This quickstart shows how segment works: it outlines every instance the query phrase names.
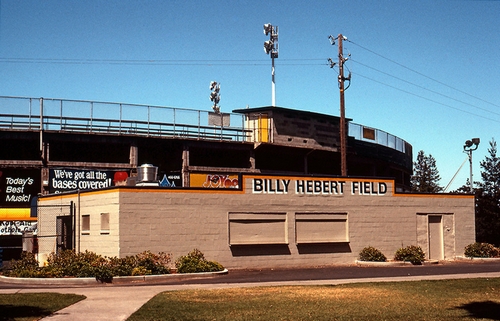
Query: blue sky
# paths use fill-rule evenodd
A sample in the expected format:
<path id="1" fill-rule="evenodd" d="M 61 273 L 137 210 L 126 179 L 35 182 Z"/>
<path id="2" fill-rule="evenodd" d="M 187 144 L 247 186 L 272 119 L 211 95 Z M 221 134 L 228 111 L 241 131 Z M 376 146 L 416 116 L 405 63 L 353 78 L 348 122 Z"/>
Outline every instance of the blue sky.
<path id="1" fill-rule="evenodd" d="M 446 186 L 467 156 L 463 152 L 464 141 L 478 136 L 482 141 L 474 156 L 474 178 L 479 179 L 479 161 L 485 159 L 491 138 L 500 139 L 497 129 L 500 123 L 500 24 L 498 20 L 500 1 L 276 1 L 185 1 L 97 1 L 56 1 L 0 0 L 0 96 L 45 97 L 120 102 L 211 110 L 209 83 L 214 79 L 221 84 L 221 111 L 226 112 L 241 108 L 271 105 L 271 59 L 264 53 L 263 42 L 268 39 L 263 32 L 263 23 L 270 23 L 279 27 L 279 57 L 276 61 L 276 106 L 339 116 L 339 94 L 337 86 L 337 69 L 329 69 L 327 58 L 337 59 L 338 48 L 329 44 L 328 36 L 342 34 L 349 39 L 344 44 L 345 53 L 352 54 L 345 67 L 352 72 L 352 82 L 345 94 L 346 116 L 357 123 L 383 130 L 402 138 L 412 144 L 414 159 L 420 149 L 435 158 L 442 178 L 441 185 Z M 469 175 L 468 164 L 459 173 L 451 189 L 464 184 Z"/>

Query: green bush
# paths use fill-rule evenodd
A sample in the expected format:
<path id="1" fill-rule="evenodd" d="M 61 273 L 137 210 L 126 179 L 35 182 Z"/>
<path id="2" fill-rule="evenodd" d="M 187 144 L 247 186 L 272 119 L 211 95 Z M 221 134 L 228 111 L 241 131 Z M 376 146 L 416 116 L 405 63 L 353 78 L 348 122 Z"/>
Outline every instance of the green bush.
<path id="1" fill-rule="evenodd" d="M 150 275 L 151 273 L 151 271 L 146 269 L 145 267 L 141 266 L 139 267 L 134 267 L 131 272 L 131 276 Z"/>
<path id="2" fill-rule="evenodd" d="M 370 246 L 371 247 L 366 247 L 361 250 L 359 254 L 359 260 L 362 261 L 384 262 L 388 261 L 387 260 L 386 256 L 379 250 L 375 248 Z"/>
<path id="3" fill-rule="evenodd" d="M 412 246 L 406 246 L 408 247 L 398 249 L 395 254 L 394 260 L 399 261 L 408 261 L 412 263 L 413 264 L 421 264 L 424 260 L 425 262 L 425 254 L 420 246 L 416 246 L 410 245 Z"/>
<path id="4" fill-rule="evenodd" d="M 128 276 L 133 275 L 132 271 L 136 263 L 135 257 L 133 256 L 128 256 L 124 258 L 120 258 L 114 257 L 108 258 L 108 266 L 114 276 Z"/>
<path id="5" fill-rule="evenodd" d="M 78 253 L 72 250 L 64 250 L 57 253 L 51 253 L 47 260 L 46 272 L 48 273 L 50 277 L 95 277 L 95 268 L 104 264 L 105 259 L 99 255 L 95 253 L 87 251 Z"/>
<path id="6" fill-rule="evenodd" d="M 128 256 L 124 258 L 119 258 L 115 257 L 109 258 L 87 251 L 81 253 L 77 253 L 72 250 L 66 250 L 56 253 L 51 253 L 47 259 L 47 263 L 44 267 L 40 268 L 34 254 L 26 252 L 22 253 L 21 260 L 13 262 L 10 270 L 4 274 L 14 277 L 51 277 L 55 278 L 68 277 L 95 277 L 98 281 L 105 282 L 111 282 L 114 276 L 123 276 L 153 274 L 167 274 L 170 270 L 170 255 L 164 253 L 154 254 L 149 251 L 143 252 L 134 256 Z"/>
<path id="7" fill-rule="evenodd" d="M 492 244 L 486 243 L 475 242 L 475 243 L 470 244 L 465 247 L 464 253 L 466 257 L 491 258 L 496 257 L 500 257 L 500 249 L 493 246 Z"/>
<path id="8" fill-rule="evenodd" d="M 107 264 L 107 262 L 103 261 L 101 265 L 94 266 L 93 273 L 97 281 L 99 281 L 103 283 L 111 283 L 114 275 L 113 276 L 113 271 Z"/>
<path id="9" fill-rule="evenodd" d="M 217 262 L 211 261 L 206 260 L 203 253 L 197 249 L 194 249 L 185 256 L 181 256 L 176 260 L 175 264 L 178 273 L 189 273 L 206 272 L 210 272 L 223 271 L 224 267 Z"/>
<path id="10" fill-rule="evenodd" d="M 170 270 L 169 267 L 171 259 L 169 255 L 165 253 L 161 252 L 158 254 L 154 254 L 149 251 L 146 251 L 136 255 L 137 261 L 137 266 L 141 267 L 145 267 L 145 268 L 149 273 L 154 275 L 159 274 L 168 274 Z"/>
<path id="11" fill-rule="evenodd" d="M 36 259 L 35 254 L 28 252 L 22 252 L 20 260 L 14 260 L 12 261 L 10 270 L 5 270 L 5 275 L 15 277 L 43 277 L 41 270 Z"/>

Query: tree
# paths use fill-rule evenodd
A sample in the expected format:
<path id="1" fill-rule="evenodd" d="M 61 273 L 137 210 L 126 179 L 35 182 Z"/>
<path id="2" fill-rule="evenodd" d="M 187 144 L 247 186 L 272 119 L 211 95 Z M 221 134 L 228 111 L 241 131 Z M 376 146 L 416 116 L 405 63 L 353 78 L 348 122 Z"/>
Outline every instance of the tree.
<path id="1" fill-rule="evenodd" d="M 438 184 L 441 179 L 436 165 L 436 161 L 432 155 L 426 156 L 424 151 L 420 150 L 418 154 L 415 162 L 413 163 L 414 167 L 414 174 L 411 178 L 411 188 L 413 192 L 437 193 L 438 192 L 443 191 L 443 187 Z"/>
<path id="2" fill-rule="evenodd" d="M 497 156 L 497 145 L 494 139 L 492 139 L 488 150 L 489 156 L 486 156 L 484 160 L 480 162 L 482 181 L 477 183 L 476 196 L 476 242 L 490 243 L 496 245 L 500 245 L 500 157 Z"/>
<path id="3" fill-rule="evenodd" d="M 497 146 L 496 142 L 493 138 L 490 143 L 490 147 L 488 150 L 489 156 L 486 156 L 484 160 L 480 162 L 482 182 L 478 184 L 485 194 L 489 196 L 498 196 L 500 189 L 500 157 L 497 156 Z"/>
<path id="4" fill-rule="evenodd" d="M 471 192 L 470 182 L 469 178 L 467 178 L 466 183 L 455 190 L 451 191 L 451 193 L 460 194 L 470 194 Z"/>

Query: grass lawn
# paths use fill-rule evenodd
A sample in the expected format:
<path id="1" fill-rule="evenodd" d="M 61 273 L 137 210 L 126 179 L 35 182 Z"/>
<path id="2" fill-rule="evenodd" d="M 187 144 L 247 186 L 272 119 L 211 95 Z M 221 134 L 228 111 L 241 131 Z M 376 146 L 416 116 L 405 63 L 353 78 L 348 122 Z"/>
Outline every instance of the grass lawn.
<path id="1" fill-rule="evenodd" d="M 0 294 L 0 321 L 30 321 L 37 320 L 43 317 L 51 315 L 52 313 L 75 303 L 86 298 L 84 297 L 86 296 L 70 294 L 46 293 L 22 293 L 18 294 Z"/>
<path id="2" fill-rule="evenodd" d="M 152 320 L 267 320 L 271 321 L 284 320 L 404 320 L 500 320 L 500 278 L 492 279 L 477 279 L 351 284 L 331 286 L 294 286 L 182 291 L 164 292 L 156 296 L 130 317 L 127 321 Z"/>

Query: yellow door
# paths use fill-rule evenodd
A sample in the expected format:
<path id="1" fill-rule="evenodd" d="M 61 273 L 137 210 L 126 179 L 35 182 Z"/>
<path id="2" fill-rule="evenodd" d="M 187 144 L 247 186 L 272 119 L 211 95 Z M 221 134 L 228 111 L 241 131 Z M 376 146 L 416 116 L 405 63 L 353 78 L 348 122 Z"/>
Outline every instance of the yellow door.
<path id="1" fill-rule="evenodd" d="M 266 114 L 261 114 L 259 115 L 258 126 L 258 138 L 259 142 L 269 142 L 269 124 L 268 115 Z"/>

